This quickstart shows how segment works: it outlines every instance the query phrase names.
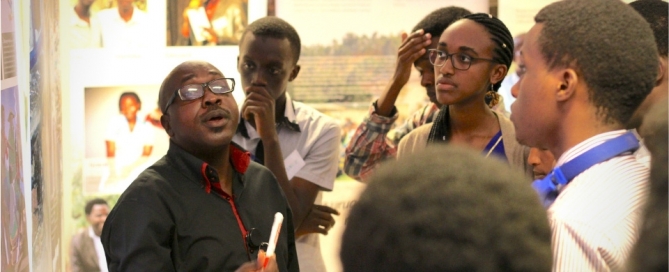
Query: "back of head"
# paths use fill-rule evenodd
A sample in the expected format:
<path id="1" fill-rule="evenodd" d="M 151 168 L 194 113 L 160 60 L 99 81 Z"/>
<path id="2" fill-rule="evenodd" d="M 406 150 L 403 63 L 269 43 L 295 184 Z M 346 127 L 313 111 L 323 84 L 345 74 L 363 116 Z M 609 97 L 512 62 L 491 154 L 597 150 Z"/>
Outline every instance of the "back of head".
<path id="1" fill-rule="evenodd" d="M 619 0 L 566 0 L 556 2 L 545 7 L 536 15 L 535 21 L 544 25 L 538 41 L 543 56 L 549 68 L 573 68 L 588 87 L 589 100 L 597 109 L 598 116 L 605 124 L 625 124 L 645 97 L 654 87 L 658 66 L 656 46 L 648 23 L 635 11 Z"/>
<path id="2" fill-rule="evenodd" d="M 294 63 L 298 62 L 301 50 L 301 41 L 299 35 L 292 25 L 280 18 L 273 16 L 268 16 L 259 19 L 251 23 L 245 30 L 240 41 L 243 42 L 246 34 L 251 33 L 256 36 L 269 37 L 279 39 L 287 38 L 290 43 L 292 52 L 294 59 Z"/>
<path id="3" fill-rule="evenodd" d="M 464 16 L 463 18 L 466 19 L 471 20 L 483 26 L 490 35 L 495 47 L 493 51 L 493 60 L 506 66 L 508 70 L 513 60 L 514 52 L 514 42 L 513 37 L 504 23 L 497 18 L 489 14 L 483 13 L 477 13 Z M 501 80 L 493 85 L 493 90 L 496 91 L 501 87 Z"/>
<path id="4" fill-rule="evenodd" d="M 628 4 L 633 8 L 649 23 L 654 35 L 659 55 L 664 57 L 668 57 L 668 31 L 669 3 L 659 0 L 638 0 Z"/>
<path id="5" fill-rule="evenodd" d="M 640 132 L 651 155 L 650 193 L 644 216 L 642 220 L 643 227 L 636 245 L 630 257 L 629 271 L 668 271 L 669 267 L 669 245 L 668 206 L 667 208 L 669 185 L 668 155 L 669 113 L 667 103 L 657 103 L 646 116 Z"/>
<path id="6" fill-rule="evenodd" d="M 344 271 L 493 271 L 497 270 L 520 271 L 548 271 L 551 267 L 550 231 L 546 213 L 524 175 L 509 168 L 508 164 L 485 158 L 473 151 L 451 146 L 436 146 L 429 150 L 411 155 L 390 163 L 379 169 L 372 178 L 367 188 L 351 211 L 342 240 L 341 255 Z"/>
<path id="7" fill-rule="evenodd" d="M 462 18 L 464 16 L 472 13 L 468 10 L 460 7 L 451 6 L 438 9 L 425 16 L 412 30 L 412 33 L 420 29 L 423 29 L 425 34 L 429 33 L 433 37 L 438 38 L 446 28 L 454 22 Z"/>

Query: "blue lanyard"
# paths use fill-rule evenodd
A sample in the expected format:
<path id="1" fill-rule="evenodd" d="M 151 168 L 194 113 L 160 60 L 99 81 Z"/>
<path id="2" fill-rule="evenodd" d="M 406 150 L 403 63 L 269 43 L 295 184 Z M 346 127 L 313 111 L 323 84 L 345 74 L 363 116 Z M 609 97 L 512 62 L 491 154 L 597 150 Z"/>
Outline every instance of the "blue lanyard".
<path id="1" fill-rule="evenodd" d="M 607 141 L 589 150 L 559 167 L 555 167 L 552 172 L 547 175 L 544 179 L 534 181 L 532 185 L 539 194 L 545 206 L 549 206 L 557 195 L 558 185 L 566 185 L 575 177 L 596 164 L 603 162 L 627 152 L 633 151 L 639 148 L 639 141 L 633 133 L 630 131 L 622 135 Z"/>

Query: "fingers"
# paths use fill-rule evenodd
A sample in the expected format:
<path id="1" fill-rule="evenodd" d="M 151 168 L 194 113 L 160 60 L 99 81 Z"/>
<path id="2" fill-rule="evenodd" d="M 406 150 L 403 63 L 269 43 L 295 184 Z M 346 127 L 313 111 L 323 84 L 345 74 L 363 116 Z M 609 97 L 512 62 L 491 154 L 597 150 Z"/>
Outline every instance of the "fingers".
<path id="1" fill-rule="evenodd" d="M 403 61 L 409 61 L 412 63 L 426 52 L 426 47 L 430 45 L 432 41 L 429 33 L 422 36 L 422 30 L 417 32 L 412 33 L 400 47 L 398 51 L 398 58 Z"/>
<path id="2" fill-rule="evenodd" d="M 261 267 L 258 267 L 258 263 L 256 262 L 249 262 L 242 264 L 240 267 L 235 270 L 235 272 L 247 272 L 260 271 Z"/>
<path id="3" fill-rule="evenodd" d="M 324 212 L 337 215 L 340 215 L 339 212 L 335 209 L 328 206 L 320 205 L 313 204 L 313 208 L 318 210 Z"/>
<path id="4" fill-rule="evenodd" d="M 241 108 L 241 112 L 243 117 L 247 120 L 251 120 L 256 118 L 260 119 L 265 118 L 270 118 L 273 122 L 274 104 L 274 99 L 270 96 L 268 92 L 262 88 L 255 88 L 251 87 L 247 89 L 247 93 L 246 98 Z"/>

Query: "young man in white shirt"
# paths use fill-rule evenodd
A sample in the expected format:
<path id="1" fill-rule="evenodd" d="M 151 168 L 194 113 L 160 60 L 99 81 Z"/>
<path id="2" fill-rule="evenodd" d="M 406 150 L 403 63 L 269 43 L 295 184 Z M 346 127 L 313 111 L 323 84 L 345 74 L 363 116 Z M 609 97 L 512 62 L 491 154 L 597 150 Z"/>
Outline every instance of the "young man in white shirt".
<path id="1" fill-rule="evenodd" d="M 292 100 L 286 92 L 288 84 L 296 78 L 299 72 L 300 39 L 295 29 L 285 21 L 276 17 L 269 16 L 257 20 L 248 26 L 241 39 L 237 67 L 242 79 L 242 88 L 246 96 L 245 101 L 241 108 L 241 119 L 233 141 L 253 154 L 254 160 L 262 164 L 272 171 L 285 194 L 293 214 L 298 259 L 302 271 L 326 271 L 321 254 L 318 233 L 326 234 L 335 222 L 331 214 L 337 214 L 336 210 L 320 205 L 321 197 L 320 191 L 329 191 L 333 189 L 338 163 L 341 129 L 335 120 L 302 103 Z"/>
<path id="2" fill-rule="evenodd" d="M 592 0 L 588 1 L 566 0 L 551 4 L 541 10 L 535 18 L 536 23 L 528 33 L 520 54 L 526 70 L 518 83 L 519 94 L 512 108 L 511 120 L 515 123 L 517 141 L 526 145 L 550 150 L 557 159 L 556 168 L 544 179 L 533 183 L 548 209 L 549 220 L 553 234 L 554 271 L 608 271 L 621 269 L 639 233 L 639 220 L 648 187 L 648 169 L 638 162 L 632 153 L 638 146 L 638 139 L 624 128 L 635 110 L 653 88 L 658 69 L 657 52 L 652 31 L 645 20 L 620 0 Z M 600 155 L 617 149 L 612 154 Z"/>
<path id="3" fill-rule="evenodd" d="M 117 7 L 99 11 L 93 18 L 91 23 L 93 46 L 108 48 L 124 49 L 128 49 L 161 45 L 159 40 L 152 34 L 160 29 L 152 29 L 152 24 L 146 12 L 141 10 L 132 4 L 133 0 L 117 0 Z"/>

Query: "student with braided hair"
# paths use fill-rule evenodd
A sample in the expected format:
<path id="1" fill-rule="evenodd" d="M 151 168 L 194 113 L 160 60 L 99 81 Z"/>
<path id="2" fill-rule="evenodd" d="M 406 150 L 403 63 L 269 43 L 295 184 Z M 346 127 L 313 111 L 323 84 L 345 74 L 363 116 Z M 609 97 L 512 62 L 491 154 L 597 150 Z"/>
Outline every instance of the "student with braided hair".
<path id="1" fill-rule="evenodd" d="M 425 124 L 431 123 L 436 117 L 441 106 L 436 99 L 434 69 L 428 58 L 428 50 L 436 48 L 441 33 L 451 24 L 472 12 L 460 7 L 451 6 L 438 9 L 425 16 L 412 30 L 412 34 L 403 34 L 402 42 L 399 48 L 394 76 L 383 93 L 370 107 L 368 114 L 357 128 L 346 149 L 346 156 L 344 164 L 344 172 L 349 176 L 357 180 L 365 182 L 383 161 L 395 157 L 397 152 L 397 145 L 403 137 L 413 130 Z M 425 89 L 430 103 L 412 114 L 405 123 L 400 125 L 395 129 L 393 138 L 389 139 L 388 135 L 393 125 L 400 116 L 395 104 L 401 90 L 408 82 L 411 72 L 412 64 L 420 74 L 420 83 Z"/>
<path id="2" fill-rule="evenodd" d="M 515 138 L 515 130 L 510 120 L 501 114 L 496 113 L 491 109 L 499 100 L 498 90 L 513 60 L 513 38 L 504 23 L 489 14 L 478 13 L 465 16 L 445 29 L 440 38 L 436 49 L 429 50 L 429 58 L 434 67 L 436 90 L 436 99 L 443 105 L 434 123 L 422 126 L 412 132 L 399 142 L 398 157 L 424 149 L 428 145 L 436 143 L 450 143 L 467 146 L 480 151 L 487 157 L 496 157 L 506 161 L 514 168 L 525 171 L 530 176 L 532 171 L 527 162 L 529 148 L 518 144 Z"/>

